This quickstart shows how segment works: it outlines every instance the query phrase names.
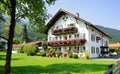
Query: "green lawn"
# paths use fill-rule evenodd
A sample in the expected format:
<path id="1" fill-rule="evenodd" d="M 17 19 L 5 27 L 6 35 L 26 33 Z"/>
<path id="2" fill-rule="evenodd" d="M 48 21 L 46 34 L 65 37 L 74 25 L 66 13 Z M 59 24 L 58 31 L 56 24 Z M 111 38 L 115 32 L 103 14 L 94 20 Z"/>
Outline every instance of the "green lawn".
<path id="1" fill-rule="evenodd" d="M 109 64 L 112 64 L 116 62 L 114 61 L 109 61 L 87 60 L 78 59 L 64 58 L 52 58 L 37 56 L 28 56 L 25 54 L 13 54 L 12 57 L 12 73 L 10 74 L 103 74 L 105 70 L 106 71 L 108 63 Z M 3 74 L 3 72 L 5 61 L 5 53 L 1 52 L 0 53 L 0 74 Z"/>

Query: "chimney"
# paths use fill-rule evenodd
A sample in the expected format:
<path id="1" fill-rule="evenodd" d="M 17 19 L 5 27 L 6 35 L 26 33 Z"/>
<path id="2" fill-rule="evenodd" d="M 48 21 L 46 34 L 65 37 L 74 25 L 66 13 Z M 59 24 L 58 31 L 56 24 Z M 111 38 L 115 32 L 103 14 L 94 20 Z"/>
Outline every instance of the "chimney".
<path id="1" fill-rule="evenodd" d="M 79 18 L 79 13 L 76 13 L 77 18 Z"/>

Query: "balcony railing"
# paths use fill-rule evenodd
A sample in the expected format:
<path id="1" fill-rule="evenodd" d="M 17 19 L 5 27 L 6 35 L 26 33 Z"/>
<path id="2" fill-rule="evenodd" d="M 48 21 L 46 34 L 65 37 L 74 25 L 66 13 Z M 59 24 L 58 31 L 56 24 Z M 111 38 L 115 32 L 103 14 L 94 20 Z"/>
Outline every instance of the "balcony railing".
<path id="1" fill-rule="evenodd" d="M 73 33 L 77 33 L 78 29 L 75 27 L 67 27 L 69 28 L 64 28 L 56 29 L 52 30 L 52 34 L 55 35 L 56 35 L 69 34 Z"/>
<path id="2" fill-rule="evenodd" d="M 64 40 L 54 41 L 50 41 L 46 42 L 48 46 L 65 46 L 74 45 L 72 46 L 77 45 L 84 45 L 87 40 L 85 39 L 73 39 L 71 40 Z"/>

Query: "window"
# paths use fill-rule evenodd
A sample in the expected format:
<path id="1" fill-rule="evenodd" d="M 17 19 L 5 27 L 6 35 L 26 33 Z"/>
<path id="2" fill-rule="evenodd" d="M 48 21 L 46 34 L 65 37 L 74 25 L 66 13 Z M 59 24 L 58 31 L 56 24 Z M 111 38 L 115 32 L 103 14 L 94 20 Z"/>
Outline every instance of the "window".
<path id="1" fill-rule="evenodd" d="M 106 40 L 105 45 L 106 46 L 108 46 L 108 42 Z"/>
<path id="2" fill-rule="evenodd" d="M 85 33 L 83 33 L 83 38 L 85 38 Z"/>
<path id="3" fill-rule="evenodd" d="M 55 40 L 57 40 L 57 37 L 55 37 Z"/>
<path id="4" fill-rule="evenodd" d="M 69 35 L 69 39 L 71 39 L 71 35 Z"/>
<path id="5" fill-rule="evenodd" d="M 99 54 L 99 48 L 97 47 L 96 49 L 96 53 Z"/>
<path id="6" fill-rule="evenodd" d="M 71 51 L 71 47 L 69 47 L 69 51 Z"/>
<path id="7" fill-rule="evenodd" d="M 91 34 L 91 41 L 95 41 L 95 35 L 93 34 Z"/>
<path id="8" fill-rule="evenodd" d="M 67 36 L 64 36 L 64 40 L 67 40 Z"/>
<path id="9" fill-rule="evenodd" d="M 74 38 L 76 38 L 76 34 L 75 33 Z"/>
<path id="10" fill-rule="evenodd" d="M 51 41 L 51 37 L 49 37 L 49 41 Z"/>
<path id="11" fill-rule="evenodd" d="M 85 33 L 82 33 L 80 34 L 79 35 L 80 38 L 85 38 Z"/>
<path id="12" fill-rule="evenodd" d="M 59 51 L 61 51 L 61 47 L 59 47 Z"/>
<path id="13" fill-rule="evenodd" d="M 97 43 L 99 43 L 99 40 L 96 40 Z"/>
<path id="14" fill-rule="evenodd" d="M 83 53 L 84 51 L 84 47 L 79 47 L 80 52 Z"/>
<path id="15" fill-rule="evenodd" d="M 73 23 L 71 24 L 66 25 L 69 27 L 74 27 L 76 25 Z"/>
<path id="16" fill-rule="evenodd" d="M 56 26 L 56 29 L 60 28 L 58 27 L 60 26 Z"/>
<path id="17" fill-rule="evenodd" d="M 76 34 L 76 37 L 79 38 L 79 34 Z"/>
<path id="18" fill-rule="evenodd" d="M 95 52 L 95 47 L 91 47 L 91 53 L 94 54 Z"/>
<path id="19" fill-rule="evenodd" d="M 79 47 L 76 47 L 76 51 L 74 52 L 79 53 Z"/>
<path id="20" fill-rule="evenodd" d="M 62 36 L 60 36 L 60 40 L 62 40 Z"/>

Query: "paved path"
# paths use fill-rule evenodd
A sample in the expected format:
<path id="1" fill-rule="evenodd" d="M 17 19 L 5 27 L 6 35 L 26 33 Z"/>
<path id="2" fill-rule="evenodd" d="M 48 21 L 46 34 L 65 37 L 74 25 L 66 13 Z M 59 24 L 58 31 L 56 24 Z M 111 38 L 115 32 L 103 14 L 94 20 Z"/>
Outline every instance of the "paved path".
<path id="1" fill-rule="evenodd" d="M 120 56 L 111 56 L 107 58 L 95 58 L 90 60 L 102 60 L 115 61 L 120 61 Z"/>

